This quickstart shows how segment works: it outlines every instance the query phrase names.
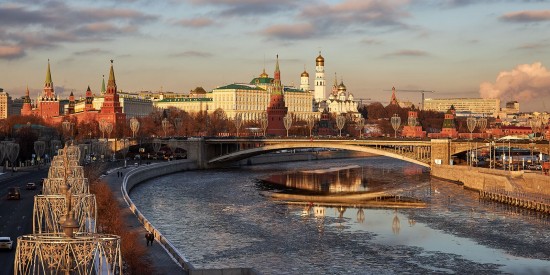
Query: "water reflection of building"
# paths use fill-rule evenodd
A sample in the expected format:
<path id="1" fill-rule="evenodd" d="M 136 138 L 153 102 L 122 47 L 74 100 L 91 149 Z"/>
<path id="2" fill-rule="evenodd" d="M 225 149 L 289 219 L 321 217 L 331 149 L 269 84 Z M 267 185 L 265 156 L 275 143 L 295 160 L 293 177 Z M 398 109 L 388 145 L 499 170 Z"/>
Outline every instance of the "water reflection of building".
<path id="1" fill-rule="evenodd" d="M 356 169 L 341 169 L 343 170 L 329 171 L 325 170 L 300 172 L 283 175 L 273 175 L 269 177 L 268 181 L 288 187 L 302 190 L 306 190 L 318 192 L 336 193 L 343 192 L 351 192 L 364 191 L 368 190 L 367 186 L 362 184 L 362 174 L 360 170 Z"/>
<path id="2" fill-rule="evenodd" d="M 326 208 L 321 206 L 315 206 L 314 208 L 313 206 L 314 217 L 319 218 L 324 218 L 326 214 Z"/>

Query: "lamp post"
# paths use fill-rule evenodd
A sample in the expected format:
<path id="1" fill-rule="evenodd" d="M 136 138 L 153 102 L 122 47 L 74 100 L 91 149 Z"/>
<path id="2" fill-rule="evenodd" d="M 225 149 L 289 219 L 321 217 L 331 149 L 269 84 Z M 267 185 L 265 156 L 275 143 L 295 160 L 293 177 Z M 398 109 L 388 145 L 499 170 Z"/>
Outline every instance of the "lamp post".
<path id="1" fill-rule="evenodd" d="M 169 122 L 167 118 L 163 118 L 162 122 L 161 120 L 161 125 L 164 132 L 164 136 L 166 139 L 167 134 L 167 130 L 169 126 Z"/>
<path id="2" fill-rule="evenodd" d="M 392 127 L 394 130 L 395 135 L 394 136 L 396 139 L 397 135 L 397 131 L 399 128 L 401 124 L 401 119 L 398 114 L 394 114 L 391 118 L 390 122 L 391 122 Z"/>
<path id="3" fill-rule="evenodd" d="M 473 132 L 475 129 L 477 122 L 477 121 L 475 117 L 468 117 L 467 120 L 467 127 L 470 133 L 470 140 L 474 139 L 473 138 Z"/>
<path id="4" fill-rule="evenodd" d="M 362 134 L 365 123 L 365 119 L 361 117 L 356 120 L 356 128 L 359 132 L 359 136 L 360 140 L 362 138 Z"/>
<path id="5" fill-rule="evenodd" d="M 307 120 L 307 125 L 309 129 L 309 134 L 311 138 L 312 136 L 312 130 L 315 125 L 315 117 L 313 116 L 309 116 Z"/>
<path id="6" fill-rule="evenodd" d="M 140 123 L 137 118 L 133 117 L 130 120 L 130 128 L 132 132 L 132 137 L 135 138 L 137 132 L 139 131 Z"/>
<path id="7" fill-rule="evenodd" d="M 286 130 L 286 135 L 288 138 L 289 132 L 290 127 L 291 129 L 292 123 L 292 115 L 287 113 L 283 119 L 284 126 Z"/>
<path id="8" fill-rule="evenodd" d="M 234 118 L 234 123 L 236 130 L 236 136 L 239 137 L 239 132 L 243 122 L 242 118 L 242 114 L 241 113 L 237 113 Z"/>
<path id="9" fill-rule="evenodd" d="M 336 117 L 336 125 L 339 130 L 339 137 L 341 137 L 342 130 L 344 127 L 346 120 L 346 118 L 342 115 L 340 115 Z"/>
<path id="10" fill-rule="evenodd" d="M 260 119 L 260 123 L 263 133 L 264 138 L 266 136 L 266 132 L 268 125 L 268 120 L 267 113 L 263 112 Z"/>

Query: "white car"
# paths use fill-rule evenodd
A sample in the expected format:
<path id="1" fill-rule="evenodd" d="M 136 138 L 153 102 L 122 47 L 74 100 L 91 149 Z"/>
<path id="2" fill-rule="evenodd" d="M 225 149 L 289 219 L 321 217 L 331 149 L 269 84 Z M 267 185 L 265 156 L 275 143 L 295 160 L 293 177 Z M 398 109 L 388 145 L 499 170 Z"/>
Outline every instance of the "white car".
<path id="1" fill-rule="evenodd" d="M 10 237 L 0 237 L 0 249 L 6 249 L 11 250 L 12 248 L 13 242 Z"/>

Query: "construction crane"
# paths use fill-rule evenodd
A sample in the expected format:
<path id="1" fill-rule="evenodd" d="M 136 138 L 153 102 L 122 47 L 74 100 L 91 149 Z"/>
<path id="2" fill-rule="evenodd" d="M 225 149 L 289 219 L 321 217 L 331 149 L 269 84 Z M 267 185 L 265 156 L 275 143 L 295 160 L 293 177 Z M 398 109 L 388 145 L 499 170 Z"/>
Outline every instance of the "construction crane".
<path id="1" fill-rule="evenodd" d="M 394 88 L 391 90 L 385 90 L 383 91 L 388 91 L 405 92 L 412 92 L 421 93 L 422 96 L 421 101 L 422 107 L 421 105 L 421 110 L 424 110 L 424 102 L 425 98 L 424 94 L 427 93 L 433 93 L 436 91 L 420 90 L 398 90 Z"/>
<path id="2" fill-rule="evenodd" d="M 361 107 L 362 105 L 363 107 L 363 101 L 369 101 L 372 99 L 370 98 L 357 98 L 353 100 L 355 101 L 359 101 Z"/>

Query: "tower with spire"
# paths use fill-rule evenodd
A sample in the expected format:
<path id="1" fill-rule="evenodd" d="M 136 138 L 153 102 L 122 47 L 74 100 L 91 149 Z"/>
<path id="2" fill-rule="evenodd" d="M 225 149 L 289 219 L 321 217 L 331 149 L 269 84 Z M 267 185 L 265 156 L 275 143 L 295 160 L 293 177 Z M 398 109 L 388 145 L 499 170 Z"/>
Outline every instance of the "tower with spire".
<path id="1" fill-rule="evenodd" d="M 270 94 L 270 102 L 267 108 L 267 117 L 268 119 L 267 134 L 270 135 L 282 136 L 286 134 L 286 129 L 284 126 L 284 121 L 283 119 L 286 115 L 288 110 L 285 104 L 283 92 L 283 88 L 281 82 L 279 64 L 277 54 L 276 65 L 274 76 L 273 85 L 269 88 Z"/>
<path id="2" fill-rule="evenodd" d="M 396 93 L 395 95 L 396 90 L 395 87 L 392 87 L 392 94 L 389 105 L 399 105 L 398 101 L 396 97 Z"/>
<path id="3" fill-rule="evenodd" d="M 69 98 L 69 100 L 67 112 L 69 114 L 74 114 L 75 112 L 75 100 L 73 92 L 71 91 Z"/>
<path id="4" fill-rule="evenodd" d="M 32 115 L 32 110 L 31 99 L 29 93 L 29 89 L 27 85 L 25 97 L 24 95 L 23 99 L 23 103 L 21 111 L 21 115 L 25 116 L 26 115 Z"/>
<path id="5" fill-rule="evenodd" d="M 116 126 L 118 124 L 125 123 L 125 114 L 123 113 L 118 94 L 113 65 L 113 60 L 110 60 L 111 62 L 109 77 L 106 90 L 104 96 L 104 101 L 100 110 L 99 117 L 99 121 L 104 120 L 113 124 L 113 129 L 117 129 Z"/>
<path id="6" fill-rule="evenodd" d="M 37 111 L 32 113 L 46 119 L 47 119 L 61 115 L 60 114 L 60 104 L 54 90 L 54 86 L 51 73 L 50 66 L 50 62 L 48 58 L 48 63 L 46 75 L 46 79 L 44 85 L 43 92 L 36 105 Z"/>
<path id="7" fill-rule="evenodd" d="M 94 109 L 93 106 L 93 100 L 94 98 L 89 85 L 88 86 L 85 95 L 85 106 L 84 110 L 86 111 L 90 111 Z"/>
<path id="8" fill-rule="evenodd" d="M 316 59 L 316 69 L 314 91 L 314 97 L 315 101 L 319 102 L 325 99 L 326 97 L 326 93 L 325 95 L 326 89 L 325 80 L 324 59 L 322 56 L 320 51 L 319 50 L 319 55 Z"/>

